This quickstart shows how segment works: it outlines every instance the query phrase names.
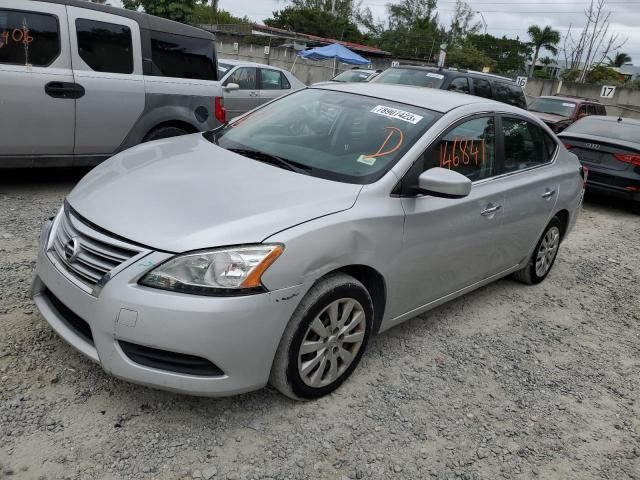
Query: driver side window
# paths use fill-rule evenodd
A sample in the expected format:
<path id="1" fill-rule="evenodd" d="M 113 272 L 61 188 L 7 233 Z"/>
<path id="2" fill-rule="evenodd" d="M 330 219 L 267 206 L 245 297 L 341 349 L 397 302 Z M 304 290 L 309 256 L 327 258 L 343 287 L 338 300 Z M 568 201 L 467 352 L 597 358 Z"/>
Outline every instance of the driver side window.
<path id="1" fill-rule="evenodd" d="M 433 145 L 424 154 L 424 170 L 436 167 L 447 168 L 458 172 L 466 176 L 473 181 L 484 179 L 495 175 L 495 121 L 493 116 L 475 118 L 458 125 L 447 132 Z"/>
<path id="2" fill-rule="evenodd" d="M 254 67 L 240 67 L 233 72 L 228 78 L 225 82 L 225 86 L 231 83 L 239 84 L 240 90 L 253 90 L 257 88 L 256 75 L 257 69 Z"/>

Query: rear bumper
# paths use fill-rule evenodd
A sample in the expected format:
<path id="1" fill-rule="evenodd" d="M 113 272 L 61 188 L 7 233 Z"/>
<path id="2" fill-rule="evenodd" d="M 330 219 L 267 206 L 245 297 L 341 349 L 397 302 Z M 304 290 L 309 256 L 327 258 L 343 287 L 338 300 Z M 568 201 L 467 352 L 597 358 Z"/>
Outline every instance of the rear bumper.
<path id="1" fill-rule="evenodd" d="M 303 293 L 303 285 L 262 294 L 239 297 L 210 297 L 179 294 L 143 287 L 136 283 L 142 266 L 132 264 L 113 277 L 96 297 L 86 293 L 68 280 L 49 259 L 44 249 L 49 228 L 47 224 L 41 238 L 35 277 L 31 293 L 37 307 L 44 318 L 63 339 L 80 352 L 103 367 L 110 374 L 132 382 L 162 389 L 195 395 L 214 396 L 235 394 L 260 388 L 267 384 L 273 359 L 282 334 Z M 159 350 L 169 353 L 181 354 L 181 358 L 205 359 L 222 371 L 214 376 L 187 374 L 155 368 L 135 362 L 125 352 L 128 344 L 146 347 L 152 352 Z M 153 253 L 144 259 L 156 263 L 167 254 Z M 90 333 L 78 327 L 83 322 L 89 325 Z"/>

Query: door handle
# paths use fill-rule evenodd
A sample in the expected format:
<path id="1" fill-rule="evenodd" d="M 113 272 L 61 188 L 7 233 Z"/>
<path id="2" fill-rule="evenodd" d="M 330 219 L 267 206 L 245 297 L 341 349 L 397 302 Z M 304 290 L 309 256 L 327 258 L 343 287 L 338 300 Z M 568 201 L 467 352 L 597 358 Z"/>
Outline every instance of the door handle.
<path id="1" fill-rule="evenodd" d="M 492 204 L 489 204 L 485 210 L 481 211 L 480 215 L 485 216 L 490 216 L 494 214 L 502 208 L 502 206 L 501 205 L 489 206 Z"/>
<path id="2" fill-rule="evenodd" d="M 548 198 L 554 195 L 555 194 L 555 190 L 548 190 L 548 189 L 540 196 L 543 198 Z"/>
<path id="3" fill-rule="evenodd" d="M 45 93 L 53 98 L 70 99 L 78 99 L 85 95 L 85 88 L 76 83 L 66 82 L 50 82 L 45 85 Z"/>
<path id="4" fill-rule="evenodd" d="M 254 91 L 250 92 L 249 91 L 249 95 L 253 97 L 257 97 L 258 95 L 258 93 Z"/>

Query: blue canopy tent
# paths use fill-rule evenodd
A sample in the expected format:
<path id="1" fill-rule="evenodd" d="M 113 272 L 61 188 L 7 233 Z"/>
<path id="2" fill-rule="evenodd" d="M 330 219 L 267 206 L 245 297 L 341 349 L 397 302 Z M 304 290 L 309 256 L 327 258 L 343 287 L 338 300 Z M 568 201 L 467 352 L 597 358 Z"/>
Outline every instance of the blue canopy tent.
<path id="1" fill-rule="evenodd" d="M 371 63 L 370 61 L 338 43 L 325 46 L 313 48 L 298 52 L 298 56 L 318 61 L 323 60 L 334 59 L 333 72 L 335 76 L 335 64 L 336 60 L 346 64 L 357 65 L 366 65 Z"/>

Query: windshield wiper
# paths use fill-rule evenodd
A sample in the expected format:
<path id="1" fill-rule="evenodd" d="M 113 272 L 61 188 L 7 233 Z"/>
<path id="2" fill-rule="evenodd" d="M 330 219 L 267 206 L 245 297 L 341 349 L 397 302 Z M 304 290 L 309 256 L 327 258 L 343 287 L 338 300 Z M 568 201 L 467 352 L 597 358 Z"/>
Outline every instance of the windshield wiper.
<path id="1" fill-rule="evenodd" d="M 228 148 L 229 151 L 266 163 L 277 166 L 281 168 L 299 173 L 307 173 L 312 167 L 277 156 L 256 150 L 241 148 Z"/>

